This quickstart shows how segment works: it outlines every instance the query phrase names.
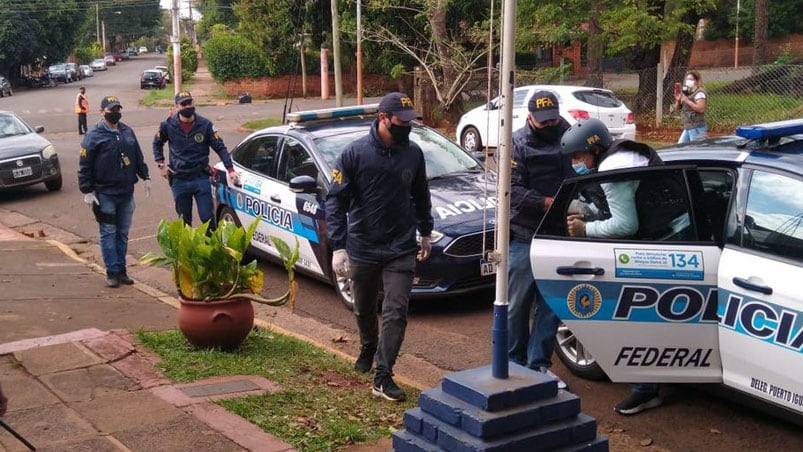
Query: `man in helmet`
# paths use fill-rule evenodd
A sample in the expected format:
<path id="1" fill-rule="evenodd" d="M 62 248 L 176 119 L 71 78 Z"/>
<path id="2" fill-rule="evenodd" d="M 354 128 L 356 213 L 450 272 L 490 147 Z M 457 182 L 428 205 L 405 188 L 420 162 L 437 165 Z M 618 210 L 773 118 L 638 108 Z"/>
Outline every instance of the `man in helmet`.
<path id="1" fill-rule="evenodd" d="M 557 379 L 559 389 L 566 389 L 566 384 L 549 371 L 557 331 L 560 321 L 545 302 L 536 285 L 531 268 L 530 255 L 530 243 L 537 227 L 551 203 L 564 178 L 574 176 L 567 156 L 562 155 L 560 150 L 561 136 L 569 126 L 568 122 L 560 116 L 557 97 L 551 91 L 536 91 L 528 103 L 529 112 L 526 125 L 513 133 L 510 204 L 511 202 L 509 264 L 508 354 L 509 360 L 537 371 L 549 374 Z"/>
<path id="2" fill-rule="evenodd" d="M 648 145 L 630 140 L 613 140 L 608 129 L 603 122 L 597 119 L 580 120 L 564 133 L 561 142 L 562 153 L 571 156 L 572 166 L 577 175 L 588 174 L 595 170 L 604 171 L 624 168 L 663 165 L 662 161 L 656 152 Z M 600 184 L 607 203 L 608 218 L 595 221 L 588 221 L 589 217 L 593 217 L 598 207 L 573 202 L 570 206 L 567 221 L 567 229 L 570 236 L 577 237 L 593 237 L 616 238 L 634 235 L 640 229 L 636 207 L 636 192 L 639 182 L 635 180 L 607 183 Z M 630 415 L 661 405 L 662 401 L 658 392 L 658 385 L 653 383 L 633 383 L 631 387 L 631 394 L 625 399 L 615 406 L 614 410 L 619 414 Z"/>

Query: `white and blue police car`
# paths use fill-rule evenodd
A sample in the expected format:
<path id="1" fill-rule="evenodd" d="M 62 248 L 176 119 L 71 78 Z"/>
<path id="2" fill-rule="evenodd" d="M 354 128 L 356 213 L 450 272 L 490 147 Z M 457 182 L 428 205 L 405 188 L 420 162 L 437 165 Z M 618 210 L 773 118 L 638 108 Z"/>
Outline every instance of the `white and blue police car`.
<path id="1" fill-rule="evenodd" d="M 346 145 L 367 134 L 377 111 L 377 104 L 289 113 L 288 124 L 263 129 L 250 134 L 230 152 L 236 169 L 241 175 L 239 187 L 230 183 L 224 167 L 219 163 L 213 170 L 213 184 L 216 203 L 216 218 L 229 220 L 239 224 L 248 224 L 262 216 L 250 248 L 275 259 L 279 255 L 268 237 L 279 237 L 291 244 L 298 238 L 300 249 L 297 271 L 333 284 L 345 306 L 353 307 L 349 279 L 338 278 L 331 269 L 331 250 L 327 243 L 324 203 L 331 179 L 331 168 Z M 443 135 L 426 126 L 415 124 L 409 137 L 423 149 L 432 199 L 434 224 L 431 258 L 417 265 L 412 295 L 413 299 L 464 294 L 494 287 L 496 267 L 483 260 L 484 252 L 493 248 L 496 199 L 496 178 L 481 163 Z"/>
<path id="2" fill-rule="evenodd" d="M 592 378 L 606 375 L 614 382 L 720 383 L 741 395 L 799 419 L 803 414 L 803 298 L 799 284 L 803 279 L 803 118 L 738 128 L 735 135 L 679 145 L 659 150 L 665 166 L 623 169 L 573 178 L 565 181 L 533 239 L 531 260 L 535 279 L 547 302 L 566 325 L 559 333 L 557 353 L 575 374 Z M 604 218 L 605 204 L 599 185 L 627 181 L 637 181 L 636 204 L 640 228 L 631 237 L 611 239 L 567 237 L 566 217 L 573 200 L 595 203 Z"/>

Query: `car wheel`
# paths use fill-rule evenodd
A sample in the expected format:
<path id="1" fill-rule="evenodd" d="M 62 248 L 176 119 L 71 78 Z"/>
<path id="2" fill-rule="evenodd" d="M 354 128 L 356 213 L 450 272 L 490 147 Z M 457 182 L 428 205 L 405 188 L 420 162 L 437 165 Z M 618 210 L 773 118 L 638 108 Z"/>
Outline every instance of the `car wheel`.
<path id="1" fill-rule="evenodd" d="M 463 148 L 470 153 L 477 152 L 481 150 L 482 146 L 481 138 L 479 132 L 476 128 L 472 126 L 468 126 L 461 134 L 460 143 Z"/>
<path id="2" fill-rule="evenodd" d="M 225 221 L 233 222 L 236 226 L 240 227 L 241 223 L 235 212 L 231 208 L 227 207 L 222 207 L 217 219 L 218 223 Z"/>
<path id="3" fill-rule="evenodd" d="M 338 276 L 333 272 L 333 279 L 335 290 L 340 300 L 348 309 L 353 311 L 354 307 L 354 302 L 352 290 L 352 283 L 351 279 Z"/>
<path id="4" fill-rule="evenodd" d="M 45 180 L 45 185 L 48 191 L 57 191 L 61 189 L 62 187 L 63 182 L 62 177 L 60 174 L 57 178 L 46 181 Z"/>
<path id="5" fill-rule="evenodd" d="M 591 354 L 582 344 L 565 324 L 561 323 L 556 334 L 556 342 L 555 351 L 560 359 L 569 370 L 574 374 L 583 378 L 591 380 L 606 380 L 607 376 Z"/>

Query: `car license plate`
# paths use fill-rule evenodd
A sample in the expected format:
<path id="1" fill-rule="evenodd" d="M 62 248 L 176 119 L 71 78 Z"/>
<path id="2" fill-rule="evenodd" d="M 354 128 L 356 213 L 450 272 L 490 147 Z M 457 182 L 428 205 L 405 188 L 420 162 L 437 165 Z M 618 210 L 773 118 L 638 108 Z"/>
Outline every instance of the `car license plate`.
<path id="1" fill-rule="evenodd" d="M 484 276 L 493 275 L 497 273 L 497 267 L 496 263 L 490 262 L 483 260 L 482 259 L 481 264 L 481 276 Z"/>
<path id="2" fill-rule="evenodd" d="M 30 167 L 22 167 L 24 168 L 20 168 L 14 169 L 12 171 L 14 179 L 15 178 L 20 178 L 30 176 L 32 175 L 32 168 Z"/>

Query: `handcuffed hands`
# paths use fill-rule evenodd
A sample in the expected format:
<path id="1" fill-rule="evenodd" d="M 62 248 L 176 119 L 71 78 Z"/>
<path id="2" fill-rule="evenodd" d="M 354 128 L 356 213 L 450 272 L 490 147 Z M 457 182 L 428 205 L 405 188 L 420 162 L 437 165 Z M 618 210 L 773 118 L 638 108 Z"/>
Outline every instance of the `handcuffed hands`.
<path id="1" fill-rule="evenodd" d="M 348 275 L 349 260 L 348 255 L 345 249 L 342 249 L 334 251 L 332 261 L 332 267 L 336 275 L 343 277 L 347 277 Z"/>
<path id="2" fill-rule="evenodd" d="M 151 193 L 152 186 L 151 181 L 150 179 L 146 179 L 145 181 L 144 179 L 144 185 L 146 196 L 146 197 L 150 197 Z"/>
<path id="3" fill-rule="evenodd" d="M 91 207 L 95 204 L 99 205 L 100 204 L 98 199 L 97 198 L 94 193 L 88 193 L 84 195 L 84 203 Z"/>
<path id="4" fill-rule="evenodd" d="M 572 214 L 567 216 L 567 229 L 569 236 L 574 237 L 586 237 L 586 224 L 580 215 Z"/>
<path id="5" fill-rule="evenodd" d="M 593 213 L 590 207 L 585 203 L 579 200 L 580 199 L 576 199 L 571 201 L 568 208 L 568 214 L 575 214 L 579 215 L 584 219 L 591 216 Z"/>
<path id="6" fill-rule="evenodd" d="M 417 261 L 424 261 L 428 259 L 431 253 L 431 236 L 422 236 L 420 239 L 420 249 L 417 255 Z"/>

